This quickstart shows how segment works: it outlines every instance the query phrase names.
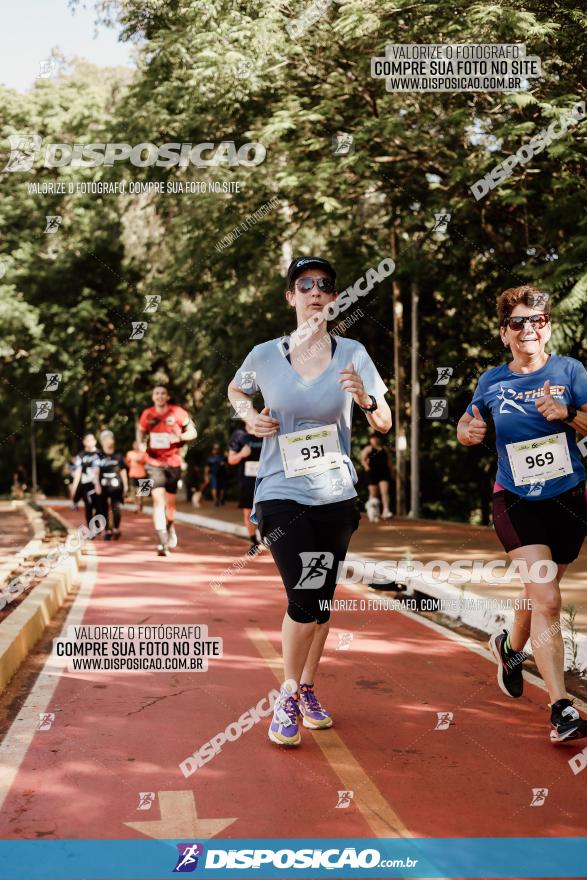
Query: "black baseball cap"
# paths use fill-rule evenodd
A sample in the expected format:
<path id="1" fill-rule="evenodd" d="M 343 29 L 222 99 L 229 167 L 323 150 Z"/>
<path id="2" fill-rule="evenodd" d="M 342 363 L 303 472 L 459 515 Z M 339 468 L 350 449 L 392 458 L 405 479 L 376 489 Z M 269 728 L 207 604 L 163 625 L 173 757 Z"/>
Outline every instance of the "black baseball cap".
<path id="1" fill-rule="evenodd" d="M 336 283 L 336 272 L 332 265 L 326 259 L 308 256 L 301 256 L 294 259 L 289 266 L 287 274 L 288 287 L 291 287 L 296 278 L 304 271 L 309 268 L 316 268 L 321 269 L 328 274 L 334 283 Z"/>

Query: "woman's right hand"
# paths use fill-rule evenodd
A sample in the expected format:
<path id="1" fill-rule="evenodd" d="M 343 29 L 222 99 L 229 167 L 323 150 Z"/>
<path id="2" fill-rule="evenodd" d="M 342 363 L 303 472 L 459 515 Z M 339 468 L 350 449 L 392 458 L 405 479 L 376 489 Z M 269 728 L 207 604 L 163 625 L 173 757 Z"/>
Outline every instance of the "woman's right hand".
<path id="1" fill-rule="evenodd" d="M 261 437 L 272 437 L 276 435 L 279 429 L 280 425 L 278 421 L 269 415 L 269 407 L 265 407 L 262 411 L 256 415 L 252 421 L 252 432 L 254 436 Z"/>
<path id="2" fill-rule="evenodd" d="M 471 445 L 479 444 L 483 441 L 487 430 L 487 425 L 481 415 L 477 406 L 472 405 L 473 417 L 467 427 L 467 436 Z"/>

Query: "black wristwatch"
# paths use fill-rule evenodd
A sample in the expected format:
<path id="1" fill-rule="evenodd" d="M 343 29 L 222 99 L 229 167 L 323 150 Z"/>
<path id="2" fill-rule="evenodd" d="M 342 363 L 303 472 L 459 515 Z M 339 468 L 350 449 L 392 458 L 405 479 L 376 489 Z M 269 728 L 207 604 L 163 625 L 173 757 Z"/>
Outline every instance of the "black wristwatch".
<path id="1" fill-rule="evenodd" d="M 577 416 L 578 411 L 575 406 L 571 404 L 567 404 L 568 415 L 562 422 L 568 423 L 572 423 Z"/>
<path id="2" fill-rule="evenodd" d="M 362 407 L 360 407 L 364 413 L 371 413 L 377 410 L 378 408 L 378 404 L 375 397 L 373 395 L 369 395 L 369 396 L 371 400 L 371 406 L 366 408 Z"/>

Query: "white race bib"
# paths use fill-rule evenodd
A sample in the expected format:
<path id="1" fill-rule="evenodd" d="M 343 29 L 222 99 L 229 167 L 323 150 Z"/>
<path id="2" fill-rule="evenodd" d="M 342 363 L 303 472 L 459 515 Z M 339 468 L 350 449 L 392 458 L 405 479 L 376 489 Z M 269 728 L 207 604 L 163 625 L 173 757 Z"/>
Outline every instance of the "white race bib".
<path id="1" fill-rule="evenodd" d="M 336 423 L 312 429 L 305 429 L 279 436 L 279 444 L 286 478 L 315 474 L 339 467 L 342 461 Z"/>
<path id="2" fill-rule="evenodd" d="M 541 481 L 545 481 L 572 474 L 573 472 L 566 433 L 559 433 L 508 444 L 506 446 L 515 485 L 520 486 Z"/>
<path id="3" fill-rule="evenodd" d="M 244 477 L 257 477 L 259 468 L 259 461 L 246 461 L 244 468 Z"/>
<path id="4" fill-rule="evenodd" d="M 165 432 L 150 432 L 150 441 L 149 446 L 153 449 L 169 449 L 171 445 L 169 433 Z"/>

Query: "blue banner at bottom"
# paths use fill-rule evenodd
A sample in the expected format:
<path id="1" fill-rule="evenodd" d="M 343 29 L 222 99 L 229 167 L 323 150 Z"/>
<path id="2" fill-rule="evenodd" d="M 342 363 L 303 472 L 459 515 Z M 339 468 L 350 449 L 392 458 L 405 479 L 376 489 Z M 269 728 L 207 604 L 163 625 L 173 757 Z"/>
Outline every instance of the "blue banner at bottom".
<path id="1" fill-rule="evenodd" d="M 122 840 L 0 841 L 0 880 L 163 880 L 183 874 L 208 878 L 302 878 L 415 878 L 585 878 L 587 874 L 587 837 L 576 838 L 510 838 L 294 839 Z"/>

